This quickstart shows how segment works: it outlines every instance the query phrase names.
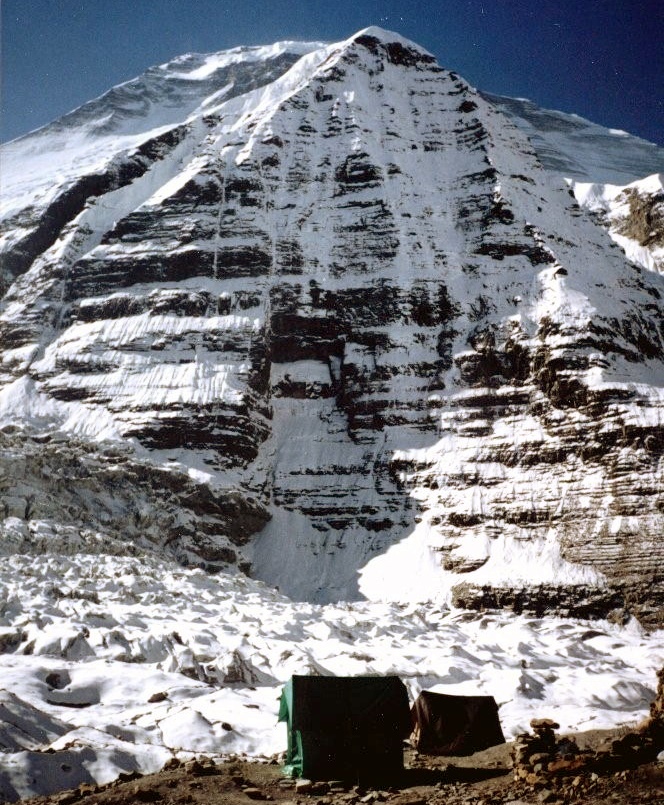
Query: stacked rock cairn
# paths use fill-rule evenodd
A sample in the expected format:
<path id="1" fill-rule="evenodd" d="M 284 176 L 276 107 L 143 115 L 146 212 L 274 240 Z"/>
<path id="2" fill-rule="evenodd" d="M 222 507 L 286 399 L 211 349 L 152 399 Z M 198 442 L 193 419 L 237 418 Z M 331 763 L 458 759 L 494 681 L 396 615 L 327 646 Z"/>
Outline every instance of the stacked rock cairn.
<path id="1" fill-rule="evenodd" d="M 588 767 L 592 753 L 581 751 L 575 741 L 569 738 L 556 739 L 555 730 L 559 728 L 559 724 L 548 718 L 532 719 L 530 725 L 534 734 L 523 733 L 518 736 L 511 750 L 515 781 L 536 785 L 545 782 L 550 775 L 571 773 Z"/>

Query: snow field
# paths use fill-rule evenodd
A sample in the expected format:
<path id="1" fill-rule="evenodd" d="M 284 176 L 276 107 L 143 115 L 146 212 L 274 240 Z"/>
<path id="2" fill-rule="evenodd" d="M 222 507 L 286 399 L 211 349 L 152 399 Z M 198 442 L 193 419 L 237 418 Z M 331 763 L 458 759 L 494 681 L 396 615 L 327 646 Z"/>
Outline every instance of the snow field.
<path id="1" fill-rule="evenodd" d="M 285 731 L 276 721 L 281 684 L 293 674 L 396 674 L 404 680 L 413 699 L 422 689 L 495 695 L 507 738 L 525 729 L 533 716 L 555 717 L 563 731 L 630 724 L 644 716 L 654 695 L 655 673 L 664 660 L 664 632 L 645 634 L 633 619 L 624 628 L 610 623 L 450 611 L 434 603 L 410 604 L 358 602 L 323 606 L 295 603 L 258 582 L 239 575 L 210 575 L 153 559 L 87 555 L 67 557 L 46 554 L 41 556 L 8 555 L 0 568 L 0 718 L 0 794 L 25 796 L 75 785 L 84 780 L 109 781 L 126 770 L 155 771 L 171 756 L 187 757 L 197 753 L 267 757 L 285 750 Z"/>

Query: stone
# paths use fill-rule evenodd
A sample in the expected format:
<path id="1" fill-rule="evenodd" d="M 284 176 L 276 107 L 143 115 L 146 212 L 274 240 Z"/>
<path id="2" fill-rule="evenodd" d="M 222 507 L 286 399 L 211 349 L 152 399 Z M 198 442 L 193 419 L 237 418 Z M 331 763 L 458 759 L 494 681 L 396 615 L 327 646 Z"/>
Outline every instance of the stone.
<path id="1" fill-rule="evenodd" d="M 569 738 L 563 738 L 556 744 L 556 751 L 561 757 L 566 759 L 573 756 L 578 755 L 580 751 L 578 746 L 574 740 Z"/>
<path id="2" fill-rule="evenodd" d="M 137 770 L 133 770 L 129 772 L 122 772 L 118 775 L 118 779 L 122 782 L 127 782 L 135 780 L 141 778 L 142 774 Z"/>
<path id="3" fill-rule="evenodd" d="M 548 764 L 548 771 L 553 774 L 557 773 L 568 774 L 583 768 L 587 765 L 585 758 L 581 757 L 576 757 L 578 758 L 554 760 Z"/>
<path id="4" fill-rule="evenodd" d="M 158 791 L 149 787 L 146 787 L 135 785 L 132 789 L 133 802 L 156 802 L 162 799 L 161 793 Z"/>
<path id="5" fill-rule="evenodd" d="M 80 800 L 80 794 L 75 791 L 67 791 L 55 795 L 55 802 L 59 805 L 71 805 L 76 802 Z"/>
<path id="6" fill-rule="evenodd" d="M 202 757 L 187 761 L 184 765 L 184 769 L 187 774 L 194 776 L 203 776 L 217 774 L 220 770 L 212 759 L 207 757 Z"/>
<path id="7" fill-rule="evenodd" d="M 549 731 L 559 729 L 560 725 L 556 722 L 551 719 L 547 718 L 533 718 L 530 722 L 530 726 L 537 731 Z"/>
<path id="8" fill-rule="evenodd" d="M 254 787 L 247 787 L 243 789 L 243 793 L 249 798 L 255 800 L 263 800 L 268 799 L 266 795 L 260 788 Z"/>
<path id="9" fill-rule="evenodd" d="M 407 793 L 398 794 L 388 800 L 391 805 L 427 805 L 428 801 L 426 797 L 420 794 L 407 792 Z"/>

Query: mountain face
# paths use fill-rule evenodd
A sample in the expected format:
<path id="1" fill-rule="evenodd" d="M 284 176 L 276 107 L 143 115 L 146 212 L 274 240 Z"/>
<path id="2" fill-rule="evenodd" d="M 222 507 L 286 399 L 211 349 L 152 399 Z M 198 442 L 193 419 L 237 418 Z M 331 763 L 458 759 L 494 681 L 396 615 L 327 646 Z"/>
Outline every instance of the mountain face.
<path id="1" fill-rule="evenodd" d="M 661 621 L 664 517 L 664 277 L 631 260 L 604 229 L 611 215 L 586 201 L 610 196 L 606 183 L 629 184 L 661 168 L 661 148 L 595 127 L 590 141 L 560 114 L 479 93 L 414 43 L 373 27 L 337 45 L 284 45 L 175 59 L 4 148 L 3 191 L 3 297 L 0 320 L 0 465 L 2 550 L 7 553 L 152 553 L 216 571 L 236 566 L 296 599 L 322 602 L 348 599 L 441 600 L 460 607 L 503 607 L 526 612 L 592 615 L 628 610 L 651 622 Z M 625 236 L 657 246 L 656 212 Z M 593 173 L 598 164 L 608 164 L 616 137 L 622 145 L 612 170 Z"/>
<path id="2" fill-rule="evenodd" d="M 659 172 L 664 164 L 664 154 L 660 147 L 620 130 L 607 129 L 575 115 L 540 108 L 526 99 L 514 99 L 482 93 L 484 97 L 504 112 L 528 137 L 535 149 L 543 167 L 552 174 L 565 177 L 580 206 L 598 221 L 631 260 L 651 270 L 664 274 L 664 179 Z"/>
<path id="3" fill-rule="evenodd" d="M 662 170 L 664 154 L 659 146 L 618 129 L 607 129 L 577 115 L 553 110 L 542 109 L 527 99 L 516 99 L 481 92 L 483 97 L 509 116 L 513 123 L 528 136 L 535 149 L 542 164 L 547 170 L 575 181 L 617 185 L 626 185 L 636 180 Z"/>

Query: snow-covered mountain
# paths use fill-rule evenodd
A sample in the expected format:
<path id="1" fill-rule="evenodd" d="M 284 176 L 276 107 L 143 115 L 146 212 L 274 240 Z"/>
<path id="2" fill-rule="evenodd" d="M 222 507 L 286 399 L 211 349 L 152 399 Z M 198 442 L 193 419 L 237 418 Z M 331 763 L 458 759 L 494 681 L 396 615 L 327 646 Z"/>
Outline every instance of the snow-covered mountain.
<path id="1" fill-rule="evenodd" d="M 612 238 L 632 261 L 650 270 L 664 274 L 664 178 L 660 172 L 625 185 L 618 185 L 573 181 L 571 185 L 579 204 L 597 218 L 598 222 L 607 229 Z"/>
<path id="2" fill-rule="evenodd" d="M 607 228 L 613 240 L 622 248 L 629 259 L 651 270 L 664 272 L 664 190 L 661 172 L 664 165 L 663 148 L 621 130 L 604 128 L 576 115 L 542 109 L 526 99 L 516 99 L 482 93 L 484 97 L 503 111 L 529 137 L 543 166 L 554 175 L 566 177 L 580 206 L 596 216 L 600 224 Z"/>
<path id="3" fill-rule="evenodd" d="M 652 671 L 662 657 L 661 634 L 646 638 L 629 614 L 652 626 L 661 623 L 664 516 L 664 279 L 657 270 L 662 218 L 656 176 L 664 161 L 656 146 L 532 104 L 481 94 L 414 43 L 374 27 L 334 45 L 291 43 L 174 59 L 2 149 L 3 297 L 0 313 L 0 551 L 7 556 L 0 657 L 17 686 L 3 704 L 15 791 L 41 790 L 24 778 L 35 748 L 97 747 L 96 780 L 118 772 L 108 758 L 147 757 L 142 767 L 157 767 L 167 752 L 201 749 L 274 751 L 264 734 L 275 686 L 294 672 L 399 673 L 417 686 L 471 682 L 483 663 L 482 691 L 499 690 L 514 730 L 537 704 L 581 706 L 569 727 L 593 720 L 593 707 L 609 708 L 608 724 L 646 708 Z M 543 615 L 610 618 L 604 643 L 590 651 L 610 677 L 611 643 L 651 657 L 601 697 L 581 698 L 578 685 L 588 653 L 571 648 L 587 631 L 587 623 L 534 620 Z M 464 640 L 479 620 L 456 609 L 512 609 L 485 622 L 487 642 L 458 650 L 455 669 L 436 670 L 444 646 Z M 128 661 L 149 665 L 134 689 L 102 683 Z M 202 695 L 197 684 L 222 687 L 209 715 L 180 702 Z M 567 642 L 573 682 L 553 663 L 551 646 Z M 497 632 L 515 648 L 486 665 Z M 239 733 L 226 735 L 222 710 L 236 707 Z M 255 724 L 244 714 L 241 697 L 266 711 Z M 433 654 L 408 649 L 438 631 Z M 531 662 L 539 669 L 531 679 L 504 672 Z M 27 721 L 41 726 L 29 740 L 16 737 Z M 142 698 L 170 690 L 162 710 Z M 258 693 L 226 693 L 229 684 L 258 686 Z M 184 691 L 178 673 L 199 680 Z M 544 694 L 544 687 L 565 676 L 565 684 Z M 400 661 L 386 648 L 399 643 Z"/>
<path id="4" fill-rule="evenodd" d="M 255 574 L 300 599 L 441 597 L 514 603 L 536 584 L 538 607 L 569 605 L 590 594 L 601 609 L 628 601 L 649 611 L 659 608 L 660 558 L 651 543 L 662 533 L 661 476 L 662 282 L 651 272 L 637 270 L 570 198 L 562 177 L 551 176 L 553 146 L 562 152 L 560 127 L 542 162 L 530 142 L 502 111 L 506 103 L 489 101 L 407 39 L 371 30 L 326 47 L 284 45 L 174 60 L 7 147 L 5 185 L 7 264 L 15 278 L 5 294 L 1 324 L 5 464 L 11 492 L 5 515 L 22 520 L 28 543 L 32 522 L 97 531 L 120 544 L 152 546 L 190 562 L 251 564 Z M 657 150 L 637 141 L 635 163 L 640 171 Z M 564 117 L 533 113 L 529 106 L 529 125 Z"/>
<path id="5" fill-rule="evenodd" d="M 148 70 L 144 75 L 120 85 L 47 126 L 3 146 L 0 213 L 4 222 L 2 247 L 4 283 L 25 271 L 38 256 L 52 245 L 64 226 L 83 210 L 87 201 L 133 183 L 144 175 L 155 162 L 166 161 L 171 167 L 162 166 L 166 173 L 150 177 L 157 187 L 178 170 L 178 146 L 196 119 L 204 118 L 207 109 L 269 83 L 289 69 L 302 55 L 321 47 L 320 43 L 281 42 L 269 47 L 244 47 L 213 54 L 189 54 Z M 144 180 L 139 195 L 149 190 Z"/>
<path id="6" fill-rule="evenodd" d="M 576 181 L 618 185 L 624 185 L 662 170 L 664 155 L 661 147 L 621 130 L 605 128 L 577 115 L 541 108 L 527 99 L 510 98 L 481 92 L 483 97 L 498 107 L 526 134 L 533 145 L 543 166 L 553 173 L 567 177 Z"/>

